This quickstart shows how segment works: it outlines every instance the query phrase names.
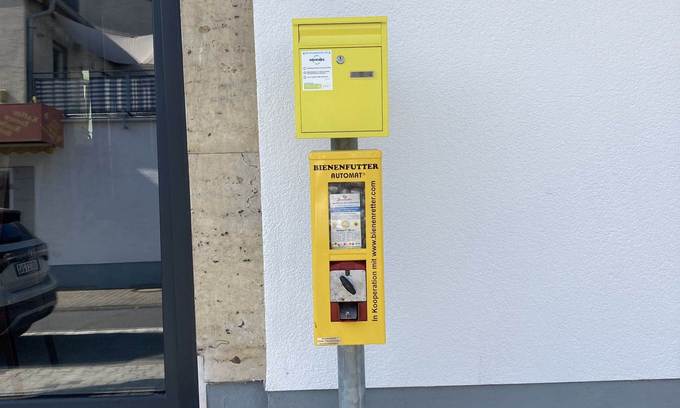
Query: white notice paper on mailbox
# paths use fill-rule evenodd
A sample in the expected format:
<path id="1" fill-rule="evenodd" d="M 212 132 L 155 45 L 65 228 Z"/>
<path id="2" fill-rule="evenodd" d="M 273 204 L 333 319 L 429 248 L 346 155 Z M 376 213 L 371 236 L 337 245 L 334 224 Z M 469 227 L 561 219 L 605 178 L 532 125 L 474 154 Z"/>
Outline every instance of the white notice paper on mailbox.
<path id="1" fill-rule="evenodd" d="M 333 89 L 332 60 L 332 50 L 303 50 L 301 53 L 302 91 L 327 91 Z"/>
<path id="2" fill-rule="evenodd" d="M 361 248 L 362 241 L 361 220 L 361 206 L 359 193 L 350 193 L 346 194 L 329 194 L 330 220 L 330 237 L 332 249 L 349 248 Z"/>

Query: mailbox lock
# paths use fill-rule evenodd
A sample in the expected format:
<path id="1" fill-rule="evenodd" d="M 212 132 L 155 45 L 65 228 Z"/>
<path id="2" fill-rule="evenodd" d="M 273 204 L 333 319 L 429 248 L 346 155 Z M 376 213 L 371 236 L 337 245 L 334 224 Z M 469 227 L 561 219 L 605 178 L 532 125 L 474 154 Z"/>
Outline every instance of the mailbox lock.
<path id="1" fill-rule="evenodd" d="M 343 64 L 345 61 L 345 57 L 342 55 L 338 55 L 336 58 L 336 62 L 339 64 Z"/>

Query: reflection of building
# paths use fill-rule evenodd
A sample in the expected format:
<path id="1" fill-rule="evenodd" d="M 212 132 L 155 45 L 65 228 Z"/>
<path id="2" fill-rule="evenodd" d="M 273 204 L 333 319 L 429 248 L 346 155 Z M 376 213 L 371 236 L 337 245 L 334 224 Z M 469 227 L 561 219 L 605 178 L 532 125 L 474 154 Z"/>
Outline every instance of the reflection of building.
<path id="1" fill-rule="evenodd" d="M 147 0 L 110 0 L 91 2 L 52 0 L 6 0 L 0 18 L 0 104 L 0 203 L 22 211 L 24 223 L 50 245 L 52 270 L 64 286 L 119 287 L 158 284 L 160 269 L 155 120 L 155 97 L 153 63 L 151 2 Z M 63 129 L 40 115 L 36 102 L 52 112 L 55 107 L 64 115 Z M 27 129 L 32 121 L 39 121 L 36 129 Z"/>

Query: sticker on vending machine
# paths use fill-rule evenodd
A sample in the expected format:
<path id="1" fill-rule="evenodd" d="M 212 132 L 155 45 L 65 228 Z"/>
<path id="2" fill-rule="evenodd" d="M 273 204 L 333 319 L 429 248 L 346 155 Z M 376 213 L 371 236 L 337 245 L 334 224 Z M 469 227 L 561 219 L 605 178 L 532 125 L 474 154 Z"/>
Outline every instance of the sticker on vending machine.
<path id="1" fill-rule="evenodd" d="M 357 193 L 343 193 L 339 194 L 329 194 L 330 220 L 330 240 L 332 249 L 358 248 L 362 248 L 361 207 L 361 194 Z"/>

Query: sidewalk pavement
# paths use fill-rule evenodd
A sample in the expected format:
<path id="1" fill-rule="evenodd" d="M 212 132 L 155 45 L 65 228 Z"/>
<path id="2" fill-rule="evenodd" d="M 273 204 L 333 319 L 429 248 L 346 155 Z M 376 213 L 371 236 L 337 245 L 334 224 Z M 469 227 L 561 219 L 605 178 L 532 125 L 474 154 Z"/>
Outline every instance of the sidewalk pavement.
<path id="1" fill-rule="evenodd" d="M 58 292 L 57 306 L 54 312 L 44 319 L 35 323 L 26 335 L 30 336 L 41 335 L 66 335 L 108 333 L 162 333 L 162 294 L 160 289 L 116 289 L 112 290 L 65 291 Z"/>
<path id="2" fill-rule="evenodd" d="M 118 289 L 110 290 L 58 291 L 58 303 L 53 313 L 35 324 L 28 332 L 17 340 L 18 357 L 20 366 L 16 368 L 0 368 L 0 397 L 15 396 L 81 394 L 123 392 L 147 392 L 163 390 L 162 297 L 161 289 Z M 56 364 L 50 365 L 50 359 L 57 360 Z M 0 367 L 5 365 L 0 360 Z"/>
<path id="3" fill-rule="evenodd" d="M 162 296 L 162 291 L 159 289 L 115 289 L 111 290 L 92 290 L 58 291 L 58 304 L 57 309 L 66 309 L 70 310 L 86 308 L 86 309 L 97 308 L 125 308 L 138 307 L 161 306 Z"/>

